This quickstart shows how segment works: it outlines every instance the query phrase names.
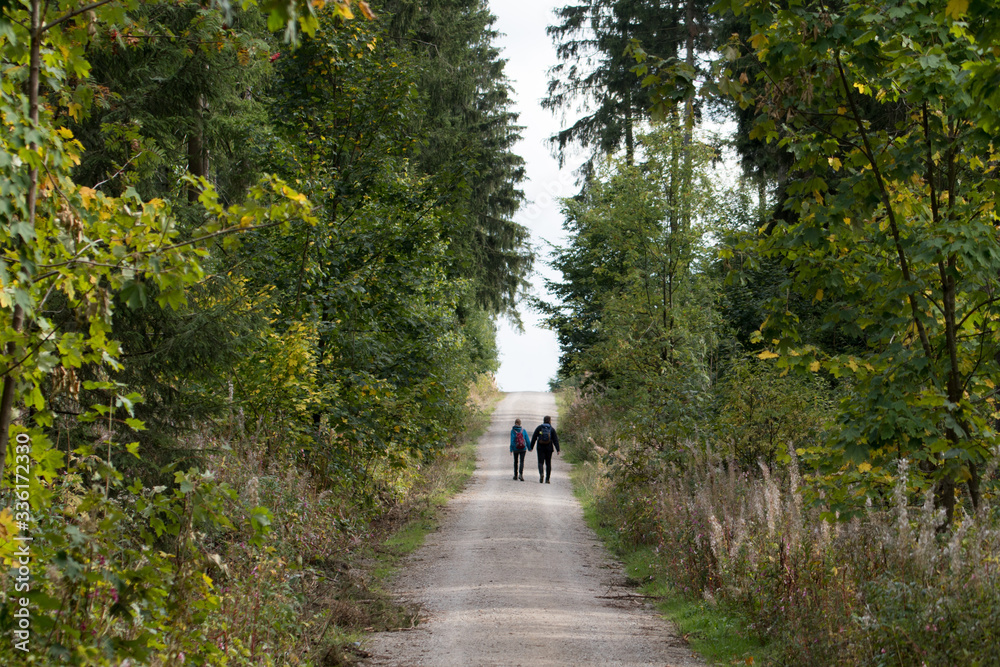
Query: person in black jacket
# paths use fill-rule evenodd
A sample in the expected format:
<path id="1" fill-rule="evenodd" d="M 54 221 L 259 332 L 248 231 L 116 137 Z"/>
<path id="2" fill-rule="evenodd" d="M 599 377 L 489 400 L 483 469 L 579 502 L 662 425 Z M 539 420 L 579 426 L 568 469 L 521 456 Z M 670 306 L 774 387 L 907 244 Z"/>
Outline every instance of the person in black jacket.
<path id="1" fill-rule="evenodd" d="M 540 479 L 540 483 L 550 483 L 551 469 L 551 461 L 553 449 L 558 453 L 560 451 L 557 433 L 551 424 L 551 416 L 545 416 L 541 425 L 534 430 L 529 447 L 530 452 L 537 444 L 538 450 L 537 454 Z"/>

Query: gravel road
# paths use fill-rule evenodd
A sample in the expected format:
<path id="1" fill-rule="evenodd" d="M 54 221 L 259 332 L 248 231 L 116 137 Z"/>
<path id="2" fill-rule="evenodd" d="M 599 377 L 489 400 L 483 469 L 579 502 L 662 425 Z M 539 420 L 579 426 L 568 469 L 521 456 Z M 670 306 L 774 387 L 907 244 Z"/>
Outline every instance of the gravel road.
<path id="1" fill-rule="evenodd" d="M 572 493 L 567 464 L 554 454 L 551 484 L 540 484 L 535 453 L 526 455 L 524 482 L 512 480 L 512 456 L 509 452 L 509 430 L 518 416 L 530 433 L 545 414 L 556 416 L 552 393 L 508 393 L 495 412 L 489 430 L 479 441 L 477 469 L 467 488 L 447 505 L 439 529 L 408 559 L 395 582 L 395 591 L 403 598 L 417 603 L 424 609 L 421 623 L 413 630 L 375 634 L 364 648 L 372 655 L 368 664 L 397 666 L 548 665 L 644 665 L 698 667 L 702 664 L 653 609 L 629 595 L 635 591 L 621 587 L 625 577 L 584 523 L 581 507 Z"/>

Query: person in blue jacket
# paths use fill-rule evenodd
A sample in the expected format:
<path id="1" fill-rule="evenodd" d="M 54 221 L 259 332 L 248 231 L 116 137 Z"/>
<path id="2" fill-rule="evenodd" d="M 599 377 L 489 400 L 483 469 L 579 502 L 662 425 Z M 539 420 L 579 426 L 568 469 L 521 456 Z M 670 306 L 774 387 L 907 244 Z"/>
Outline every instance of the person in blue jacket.
<path id="1" fill-rule="evenodd" d="M 560 451 L 557 433 L 551 424 L 551 416 L 545 416 L 542 424 L 535 429 L 529 444 L 529 451 L 533 449 L 537 442 L 538 450 L 538 463 L 540 482 L 550 483 L 551 469 L 551 461 L 553 449 L 558 453 Z"/>
<path id="2" fill-rule="evenodd" d="M 525 457 L 528 450 L 529 437 L 526 431 L 522 428 L 520 419 L 518 418 L 511 430 L 510 439 L 510 450 L 514 456 L 514 480 L 524 481 L 523 474 L 523 470 Z"/>

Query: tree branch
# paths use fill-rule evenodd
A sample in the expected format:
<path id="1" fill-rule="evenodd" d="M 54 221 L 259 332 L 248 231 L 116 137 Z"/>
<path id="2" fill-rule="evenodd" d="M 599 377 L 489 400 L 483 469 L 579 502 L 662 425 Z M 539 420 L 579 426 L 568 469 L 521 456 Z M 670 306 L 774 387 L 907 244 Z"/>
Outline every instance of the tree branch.
<path id="1" fill-rule="evenodd" d="M 47 24 L 40 28 L 40 33 L 44 33 L 50 29 L 79 15 L 108 4 L 114 0 L 98 0 L 98 1 L 68 13 L 57 19 Z"/>
<path id="2" fill-rule="evenodd" d="M 845 73 L 839 52 L 835 50 L 834 55 L 840 77 L 851 112 L 862 138 L 865 154 L 872 168 L 881 197 L 886 210 L 890 227 L 898 257 L 901 271 L 906 282 L 914 283 L 909 267 L 891 200 L 862 119 Z M 922 346 L 929 361 L 933 360 L 933 349 L 930 343 L 928 335 L 920 316 L 920 312 L 914 294 L 910 293 L 907 297 L 911 308 L 912 316 L 920 337 Z"/>

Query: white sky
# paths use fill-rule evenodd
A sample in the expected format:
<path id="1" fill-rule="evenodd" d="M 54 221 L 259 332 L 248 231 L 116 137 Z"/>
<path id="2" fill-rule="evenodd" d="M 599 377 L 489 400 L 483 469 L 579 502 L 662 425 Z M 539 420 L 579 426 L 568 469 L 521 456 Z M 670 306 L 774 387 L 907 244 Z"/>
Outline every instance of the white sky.
<path id="1" fill-rule="evenodd" d="M 559 117 L 541 108 L 540 101 L 545 97 L 548 79 L 547 70 L 557 62 L 552 40 L 544 31 L 554 20 L 553 9 L 568 4 L 568 0 L 490 0 L 490 7 L 497 20 L 495 27 L 502 34 L 496 43 L 507 60 L 506 73 L 511 82 L 523 138 L 514 151 L 525 159 L 528 179 L 522 186 L 528 201 L 514 220 L 530 229 L 536 256 L 536 273 L 532 278 L 536 296 L 546 296 L 543 278 L 559 279 L 560 273 L 548 267 L 551 256 L 551 244 L 565 245 L 558 199 L 576 193 L 574 171 L 582 160 L 569 161 L 561 171 L 545 140 L 560 129 Z M 500 368 L 497 374 L 497 381 L 502 391 L 547 391 L 549 379 L 555 377 L 558 367 L 559 349 L 554 332 L 541 328 L 539 315 L 521 308 L 526 332 L 519 334 L 506 320 L 499 323 Z"/>

